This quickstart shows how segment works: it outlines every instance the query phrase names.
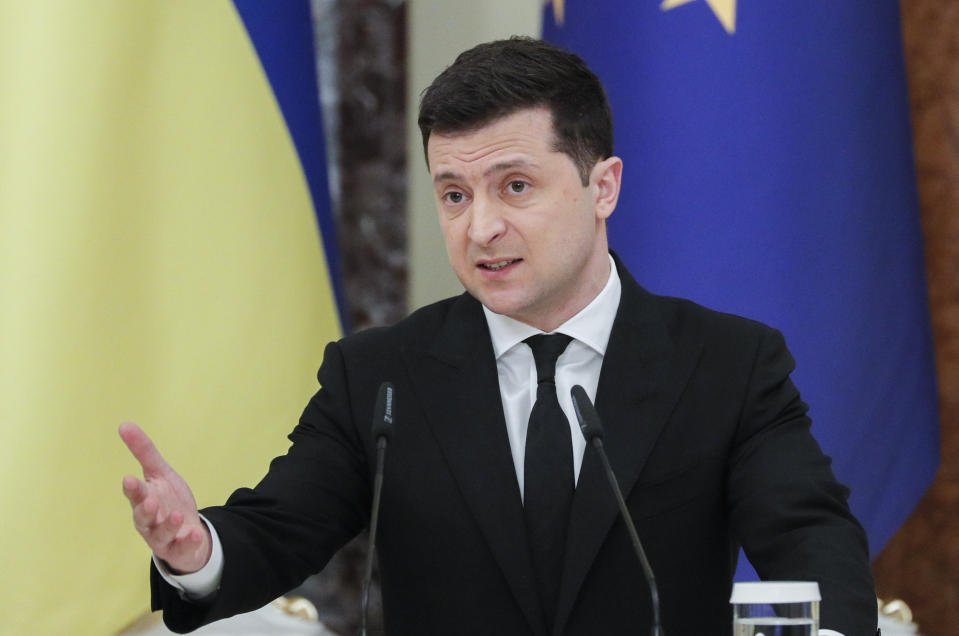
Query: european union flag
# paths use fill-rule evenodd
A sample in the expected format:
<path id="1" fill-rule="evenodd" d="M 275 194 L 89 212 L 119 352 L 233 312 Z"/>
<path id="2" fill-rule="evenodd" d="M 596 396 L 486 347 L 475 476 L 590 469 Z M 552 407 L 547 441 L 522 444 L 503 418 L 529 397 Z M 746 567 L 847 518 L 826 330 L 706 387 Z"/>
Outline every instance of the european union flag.
<path id="1" fill-rule="evenodd" d="M 688 297 L 715 308 L 759 319 L 782 330 L 799 364 L 793 376 L 810 406 L 814 433 L 833 460 L 836 475 L 852 489 L 851 507 L 866 528 L 874 556 L 894 534 L 933 479 L 939 460 L 939 429 L 931 337 L 914 172 L 898 2 L 894 0 L 848 0 L 841 2 L 718 0 L 566 1 L 545 9 L 543 37 L 580 54 L 606 84 L 616 124 L 617 153 L 625 162 L 623 194 L 609 225 L 612 244 L 640 281 L 655 292 Z"/>

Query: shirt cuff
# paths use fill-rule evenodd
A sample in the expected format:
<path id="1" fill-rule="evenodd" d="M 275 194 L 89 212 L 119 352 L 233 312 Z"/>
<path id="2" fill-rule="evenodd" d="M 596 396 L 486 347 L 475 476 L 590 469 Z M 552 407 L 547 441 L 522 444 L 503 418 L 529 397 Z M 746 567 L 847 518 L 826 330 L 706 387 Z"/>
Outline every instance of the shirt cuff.
<path id="1" fill-rule="evenodd" d="M 179 592 L 180 596 L 186 600 L 199 601 L 211 596 L 218 590 L 222 575 L 224 559 L 221 543 L 214 527 L 206 518 L 200 515 L 201 519 L 209 530 L 212 550 L 210 558 L 206 565 L 196 572 L 182 575 L 173 574 L 165 563 L 154 554 L 152 558 L 155 565 L 162 578 Z"/>

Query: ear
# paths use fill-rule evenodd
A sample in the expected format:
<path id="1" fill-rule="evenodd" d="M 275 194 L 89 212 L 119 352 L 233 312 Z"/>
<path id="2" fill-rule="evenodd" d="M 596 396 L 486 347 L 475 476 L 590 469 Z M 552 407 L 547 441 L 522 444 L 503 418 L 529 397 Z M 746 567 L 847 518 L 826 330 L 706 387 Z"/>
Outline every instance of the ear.
<path id="1" fill-rule="evenodd" d="M 613 156 L 599 162 L 593 167 L 590 177 L 590 186 L 595 194 L 595 211 L 597 219 L 605 220 L 611 215 L 617 204 L 621 183 L 623 163 L 619 157 Z"/>

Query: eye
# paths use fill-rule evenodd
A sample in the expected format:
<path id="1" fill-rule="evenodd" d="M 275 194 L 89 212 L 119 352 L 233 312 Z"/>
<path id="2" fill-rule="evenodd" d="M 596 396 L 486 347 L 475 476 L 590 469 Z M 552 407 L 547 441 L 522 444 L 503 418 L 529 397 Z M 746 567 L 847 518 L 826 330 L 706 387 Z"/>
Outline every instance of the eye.
<path id="1" fill-rule="evenodd" d="M 521 194 L 525 192 L 529 187 L 528 183 L 524 181 L 515 180 L 510 182 L 507 187 L 510 192 L 514 194 Z"/>
<path id="2" fill-rule="evenodd" d="M 463 193 L 458 191 L 451 191 L 443 194 L 443 199 L 447 202 L 455 205 L 461 203 L 465 198 Z"/>

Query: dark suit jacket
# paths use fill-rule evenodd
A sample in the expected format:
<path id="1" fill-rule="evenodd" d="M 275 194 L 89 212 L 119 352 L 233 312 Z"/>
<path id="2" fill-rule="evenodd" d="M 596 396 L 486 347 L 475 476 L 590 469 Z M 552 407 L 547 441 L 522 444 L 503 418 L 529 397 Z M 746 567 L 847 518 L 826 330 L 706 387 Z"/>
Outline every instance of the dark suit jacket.
<path id="1" fill-rule="evenodd" d="M 547 635 L 547 628 L 533 580 L 520 496 L 508 443 L 492 347 L 480 304 L 467 294 L 423 308 L 391 328 L 367 331 L 328 345 L 318 378 L 322 388 L 312 399 L 292 435 L 289 453 L 275 459 L 257 488 L 237 490 L 225 506 L 203 511 L 218 530 L 226 556 L 221 588 L 210 604 L 187 604 L 154 573 L 153 603 L 173 630 L 183 630 L 267 603 L 322 568 L 335 551 L 367 525 L 375 450 L 369 431 L 376 391 L 384 379 L 395 383 L 395 431 L 387 457 L 378 546 L 388 635 L 470 634 Z M 642 289 L 620 265 L 623 293 L 599 379 L 596 406 L 606 428 L 606 448 L 657 577 L 667 635 L 730 633 L 729 593 L 740 543 L 763 578 L 819 581 L 823 594 L 822 625 L 855 636 L 875 633 L 876 608 L 864 534 L 846 506 L 846 490 L 835 481 L 829 463 L 810 434 L 806 408 L 788 377 L 794 364 L 779 333 L 752 321 L 707 310 L 687 301 L 655 296 Z M 650 615 L 647 587 L 595 452 L 587 448 L 573 503 L 563 577 L 553 635 L 597 636 L 644 632 Z"/>

